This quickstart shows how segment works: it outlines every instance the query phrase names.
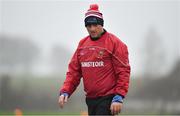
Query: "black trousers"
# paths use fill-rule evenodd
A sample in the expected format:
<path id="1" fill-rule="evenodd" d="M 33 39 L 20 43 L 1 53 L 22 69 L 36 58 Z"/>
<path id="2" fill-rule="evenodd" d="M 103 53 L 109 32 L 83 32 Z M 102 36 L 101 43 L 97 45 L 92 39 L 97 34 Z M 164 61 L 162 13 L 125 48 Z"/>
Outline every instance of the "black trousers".
<path id="1" fill-rule="evenodd" d="M 101 97 L 95 98 L 86 98 L 86 103 L 88 107 L 88 115 L 112 115 L 111 112 L 110 107 L 112 100 L 114 96 L 115 95 L 110 95 L 108 96 Z"/>

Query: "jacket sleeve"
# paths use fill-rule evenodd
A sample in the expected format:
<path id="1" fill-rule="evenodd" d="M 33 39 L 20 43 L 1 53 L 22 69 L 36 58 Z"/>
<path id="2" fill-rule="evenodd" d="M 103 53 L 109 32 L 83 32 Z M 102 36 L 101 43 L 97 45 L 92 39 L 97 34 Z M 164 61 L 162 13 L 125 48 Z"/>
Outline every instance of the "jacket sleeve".
<path id="1" fill-rule="evenodd" d="M 115 94 L 117 94 L 123 96 L 123 98 L 125 97 L 128 91 L 129 86 L 130 72 L 131 68 L 130 70 L 130 67 L 128 55 L 128 51 L 127 47 L 123 42 L 119 41 L 117 42 L 115 42 L 113 53 L 112 59 L 113 65 L 114 68 L 117 81 L 115 82 L 117 82 L 115 88 Z"/>
<path id="2" fill-rule="evenodd" d="M 81 72 L 81 68 L 80 64 L 78 60 L 78 53 L 77 55 L 78 51 L 78 47 L 73 56 L 74 57 L 72 57 L 70 62 L 68 66 L 68 70 L 66 74 L 66 78 L 63 85 L 60 90 L 60 93 L 68 93 L 69 97 L 71 96 L 71 95 L 75 90 L 79 84 L 80 82 L 81 76 L 82 78 Z"/>

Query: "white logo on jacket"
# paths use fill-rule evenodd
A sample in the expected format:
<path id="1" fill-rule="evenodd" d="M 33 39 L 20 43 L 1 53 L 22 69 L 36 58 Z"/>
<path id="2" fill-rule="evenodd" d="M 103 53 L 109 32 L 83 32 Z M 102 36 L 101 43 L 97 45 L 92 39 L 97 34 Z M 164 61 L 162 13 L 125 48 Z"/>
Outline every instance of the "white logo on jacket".
<path id="1" fill-rule="evenodd" d="M 81 67 L 104 67 L 104 62 L 103 61 L 99 61 L 98 63 L 98 61 L 94 62 L 88 61 L 90 62 L 81 62 Z"/>

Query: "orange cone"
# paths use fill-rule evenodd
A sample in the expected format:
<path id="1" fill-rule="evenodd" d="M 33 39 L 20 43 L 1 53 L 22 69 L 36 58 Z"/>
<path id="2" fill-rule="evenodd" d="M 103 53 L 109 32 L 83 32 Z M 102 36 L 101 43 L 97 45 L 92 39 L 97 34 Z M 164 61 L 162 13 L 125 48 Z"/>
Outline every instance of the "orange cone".
<path id="1" fill-rule="evenodd" d="M 17 108 L 14 110 L 14 112 L 15 116 L 23 116 L 23 114 L 21 110 Z"/>
<path id="2" fill-rule="evenodd" d="M 80 116 L 88 116 L 88 113 L 86 111 L 82 111 L 80 114 Z"/>

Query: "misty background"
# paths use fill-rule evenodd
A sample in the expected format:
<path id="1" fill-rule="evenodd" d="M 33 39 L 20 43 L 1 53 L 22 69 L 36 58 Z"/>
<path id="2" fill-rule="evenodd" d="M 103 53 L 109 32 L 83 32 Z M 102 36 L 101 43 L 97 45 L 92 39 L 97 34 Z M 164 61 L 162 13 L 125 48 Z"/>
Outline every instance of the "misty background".
<path id="1" fill-rule="evenodd" d="M 19 109 L 24 113 L 63 114 L 79 114 L 87 111 L 82 83 L 80 85 L 69 100 L 64 109 L 60 109 L 57 102 L 58 100 L 59 89 L 63 83 L 67 69 L 68 63 L 80 40 L 88 34 L 84 25 L 85 12 L 89 9 L 89 4 L 96 3 L 99 5 L 99 9 L 103 14 L 105 23 L 104 27 L 107 31 L 112 33 L 119 37 L 128 46 L 131 69 L 131 76 L 129 92 L 124 102 L 122 114 L 180 114 L 180 46 L 180 0 L 125 0 L 108 0 L 100 1 L 62 0 L 23 0 L 1 0 L 0 3 L 0 114 L 14 113 L 14 110 Z"/>

